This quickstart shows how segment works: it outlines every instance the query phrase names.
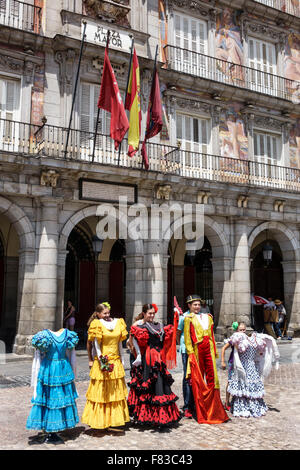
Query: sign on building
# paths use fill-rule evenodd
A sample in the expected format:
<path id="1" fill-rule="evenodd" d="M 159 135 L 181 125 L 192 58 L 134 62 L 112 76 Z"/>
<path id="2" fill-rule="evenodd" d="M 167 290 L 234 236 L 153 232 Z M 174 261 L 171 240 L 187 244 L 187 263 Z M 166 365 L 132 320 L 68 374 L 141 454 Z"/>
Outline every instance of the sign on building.
<path id="1" fill-rule="evenodd" d="M 86 28 L 86 36 L 85 40 L 88 42 L 105 47 L 107 39 L 107 32 L 109 28 L 111 35 L 110 36 L 109 47 L 127 52 L 130 52 L 131 46 L 132 41 L 128 34 L 118 30 L 115 28 L 107 27 L 107 25 L 87 21 Z M 81 38 L 83 34 L 83 23 L 81 23 Z"/>

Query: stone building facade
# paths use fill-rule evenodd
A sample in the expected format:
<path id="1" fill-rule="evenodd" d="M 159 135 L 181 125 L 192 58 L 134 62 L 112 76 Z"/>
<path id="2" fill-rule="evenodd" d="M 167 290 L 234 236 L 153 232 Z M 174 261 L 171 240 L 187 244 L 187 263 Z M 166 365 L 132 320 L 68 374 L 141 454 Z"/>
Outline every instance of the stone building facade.
<path id="1" fill-rule="evenodd" d="M 197 291 L 205 299 L 213 311 L 218 340 L 227 334 L 233 320 L 246 321 L 249 326 L 260 313 L 251 307 L 251 294 L 281 298 L 286 306 L 291 334 L 300 330 L 300 64 L 299 5 L 293 0 L 196 0 L 192 2 L 181 0 L 62 0 L 55 2 L 44 0 L 2 0 L 0 10 L 0 337 L 18 355 L 30 352 L 30 336 L 42 328 L 61 328 L 66 299 L 71 298 L 77 307 L 76 326 L 82 332 L 97 300 L 109 300 L 115 314 L 124 316 L 129 326 L 144 303 L 155 302 L 159 308 L 157 316 L 166 323 L 170 316 L 174 294 L 183 308 L 185 294 Z M 159 46 L 158 67 L 162 97 L 164 125 L 161 133 L 148 143 L 149 171 L 142 168 L 140 151 L 132 158 L 128 158 L 126 140 L 122 144 L 120 157 L 114 150 L 109 134 L 109 115 L 101 110 L 93 159 L 94 132 L 107 29 L 113 31 L 109 54 L 121 93 L 125 92 L 129 62 L 131 37 L 134 37 L 141 73 L 142 136 L 144 132 L 156 45 Z M 102 251 L 95 256 L 92 240 L 101 217 L 97 209 L 102 201 L 110 201 L 118 211 L 117 195 L 126 195 L 150 208 L 153 203 L 204 204 L 204 246 L 192 258 L 186 250 L 186 240 L 176 240 L 170 231 L 169 239 L 135 240 L 123 238 L 124 228 L 120 224 L 114 240 L 104 240 Z M 84 23 L 87 27 L 70 135 L 66 146 L 68 128 Z M 272 248 L 272 262 L 267 265 L 262 254 L 267 241 Z"/>

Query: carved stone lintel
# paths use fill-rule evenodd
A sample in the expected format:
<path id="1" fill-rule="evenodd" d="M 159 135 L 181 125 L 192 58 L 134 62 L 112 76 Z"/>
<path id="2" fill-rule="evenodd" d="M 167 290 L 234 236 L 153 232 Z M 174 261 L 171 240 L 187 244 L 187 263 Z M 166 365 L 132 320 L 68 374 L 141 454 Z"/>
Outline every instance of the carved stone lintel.
<path id="1" fill-rule="evenodd" d="M 203 191 L 199 191 L 197 194 L 197 203 L 200 204 L 208 204 L 208 200 L 211 194 L 211 192 Z"/>
<path id="2" fill-rule="evenodd" d="M 207 103 L 204 102 L 187 99 L 181 98 L 177 98 L 176 100 L 176 104 L 178 108 L 184 109 L 201 111 L 205 113 L 210 115 L 211 113 L 211 105 Z"/>
<path id="3" fill-rule="evenodd" d="M 92 68 L 100 72 L 100 76 L 102 76 L 103 67 L 104 63 L 104 58 L 98 57 L 96 57 L 92 59 Z M 112 66 L 116 77 L 122 78 L 125 77 L 125 69 L 124 64 L 120 65 L 121 64 L 116 64 L 112 62 L 111 64 Z"/>
<path id="4" fill-rule="evenodd" d="M 284 32 L 283 28 L 273 27 L 272 26 L 257 22 L 253 19 L 249 19 L 248 15 L 244 14 L 241 17 L 241 28 L 243 39 L 247 41 L 249 35 L 255 35 L 256 37 L 263 38 L 274 41 L 280 44 L 281 48 L 285 44 L 288 33 L 288 31 Z"/>
<path id="5" fill-rule="evenodd" d="M 7 71 L 9 70 L 10 71 L 19 73 L 23 73 L 24 62 L 23 60 L 19 60 L 9 56 L 0 54 L 0 68 Z"/>
<path id="6" fill-rule="evenodd" d="M 170 196 L 172 189 L 171 185 L 159 185 L 156 190 L 156 198 L 159 199 L 166 200 L 170 200 Z"/>
<path id="7" fill-rule="evenodd" d="M 60 177 L 59 173 L 54 170 L 48 170 L 46 171 L 42 171 L 40 179 L 40 182 L 41 186 L 46 186 L 55 188 L 57 186 L 57 182 L 59 175 Z"/>
<path id="8" fill-rule="evenodd" d="M 280 132 L 282 132 L 283 125 L 282 121 L 278 120 L 274 118 L 261 116 L 255 116 L 255 126 L 265 129 L 268 129 Z"/>
<path id="9" fill-rule="evenodd" d="M 212 21 L 216 21 L 217 10 L 214 8 L 216 4 L 216 0 L 200 1 L 202 0 L 169 0 L 168 3 L 170 13 L 174 15 L 174 7 L 181 8 L 186 11 L 188 10 L 193 13 L 196 13 Z"/>

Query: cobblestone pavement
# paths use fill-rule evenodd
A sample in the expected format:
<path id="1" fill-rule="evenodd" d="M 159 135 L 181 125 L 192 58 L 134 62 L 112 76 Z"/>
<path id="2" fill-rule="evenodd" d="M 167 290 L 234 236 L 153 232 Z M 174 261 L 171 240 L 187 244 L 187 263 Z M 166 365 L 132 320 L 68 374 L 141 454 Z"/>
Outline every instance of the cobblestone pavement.
<path id="1" fill-rule="evenodd" d="M 22 384 L 22 377 L 17 378 L 19 386 L 2 383 L 0 391 L 0 449 L 60 449 L 73 450 L 80 449 L 85 450 L 90 449 L 115 451 L 120 450 L 200 450 L 204 449 L 227 450 L 253 450 L 257 449 L 272 450 L 283 450 L 300 449 L 300 398 L 299 394 L 300 376 L 300 363 L 290 363 L 281 365 L 279 370 L 272 372 L 266 383 L 266 400 L 269 410 L 266 416 L 258 419 L 250 418 L 233 418 L 228 422 L 221 425 L 213 425 L 199 424 L 194 420 L 183 418 L 177 428 L 164 431 L 159 431 L 148 428 L 140 428 L 130 425 L 121 433 L 93 430 L 80 423 L 74 429 L 65 431 L 60 434 L 64 441 L 63 445 L 52 446 L 48 444 L 36 445 L 30 445 L 30 438 L 37 435 L 37 431 L 29 431 L 24 428 L 31 406 L 32 389 L 28 386 Z M 77 388 L 79 395 L 77 402 L 79 415 L 81 417 L 85 403 L 85 393 L 88 387 L 88 380 L 82 375 L 82 381 L 77 382 Z M 182 373 L 176 370 L 173 374 L 175 381 L 172 388 L 179 397 L 178 406 L 183 406 L 181 388 Z M 227 372 L 219 370 L 222 400 L 224 400 L 227 377 Z M 2 376 L 2 382 L 10 381 Z M 127 379 L 130 377 L 126 371 Z"/>

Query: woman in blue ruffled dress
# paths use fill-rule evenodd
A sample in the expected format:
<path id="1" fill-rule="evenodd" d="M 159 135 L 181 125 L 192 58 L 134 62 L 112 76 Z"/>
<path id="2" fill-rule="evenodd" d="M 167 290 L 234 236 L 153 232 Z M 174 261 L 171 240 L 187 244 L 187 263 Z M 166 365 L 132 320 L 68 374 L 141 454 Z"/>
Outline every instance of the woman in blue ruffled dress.
<path id="1" fill-rule="evenodd" d="M 27 429 L 43 430 L 42 442 L 57 443 L 62 441 L 56 433 L 63 430 L 75 427 L 79 420 L 76 403 L 75 401 L 78 397 L 74 381 L 76 372 L 76 362 L 75 347 L 79 340 L 76 333 L 67 329 L 62 329 L 57 332 L 46 329 L 36 334 L 32 339 L 32 344 L 36 349 L 35 355 L 32 368 L 32 377 L 31 384 L 34 388 L 34 393 L 31 401 L 33 405 L 28 418 L 26 426 Z"/>
<path id="2" fill-rule="evenodd" d="M 263 399 L 265 393 L 263 379 L 269 375 L 272 367 L 272 362 L 277 361 L 279 357 L 278 348 L 275 341 L 271 336 L 254 332 L 250 338 L 243 332 L 236 332 L 227 340 L 230 345 L 234 347 L 233 366 L 231 374 L 228 380 L 228 393 L 232 396 L 231 407 L 231 413 L 236 417 L 259 417 L 265 415 L 268 408 Z M 275 365 L 278 367 L 278 361 Z"/>

